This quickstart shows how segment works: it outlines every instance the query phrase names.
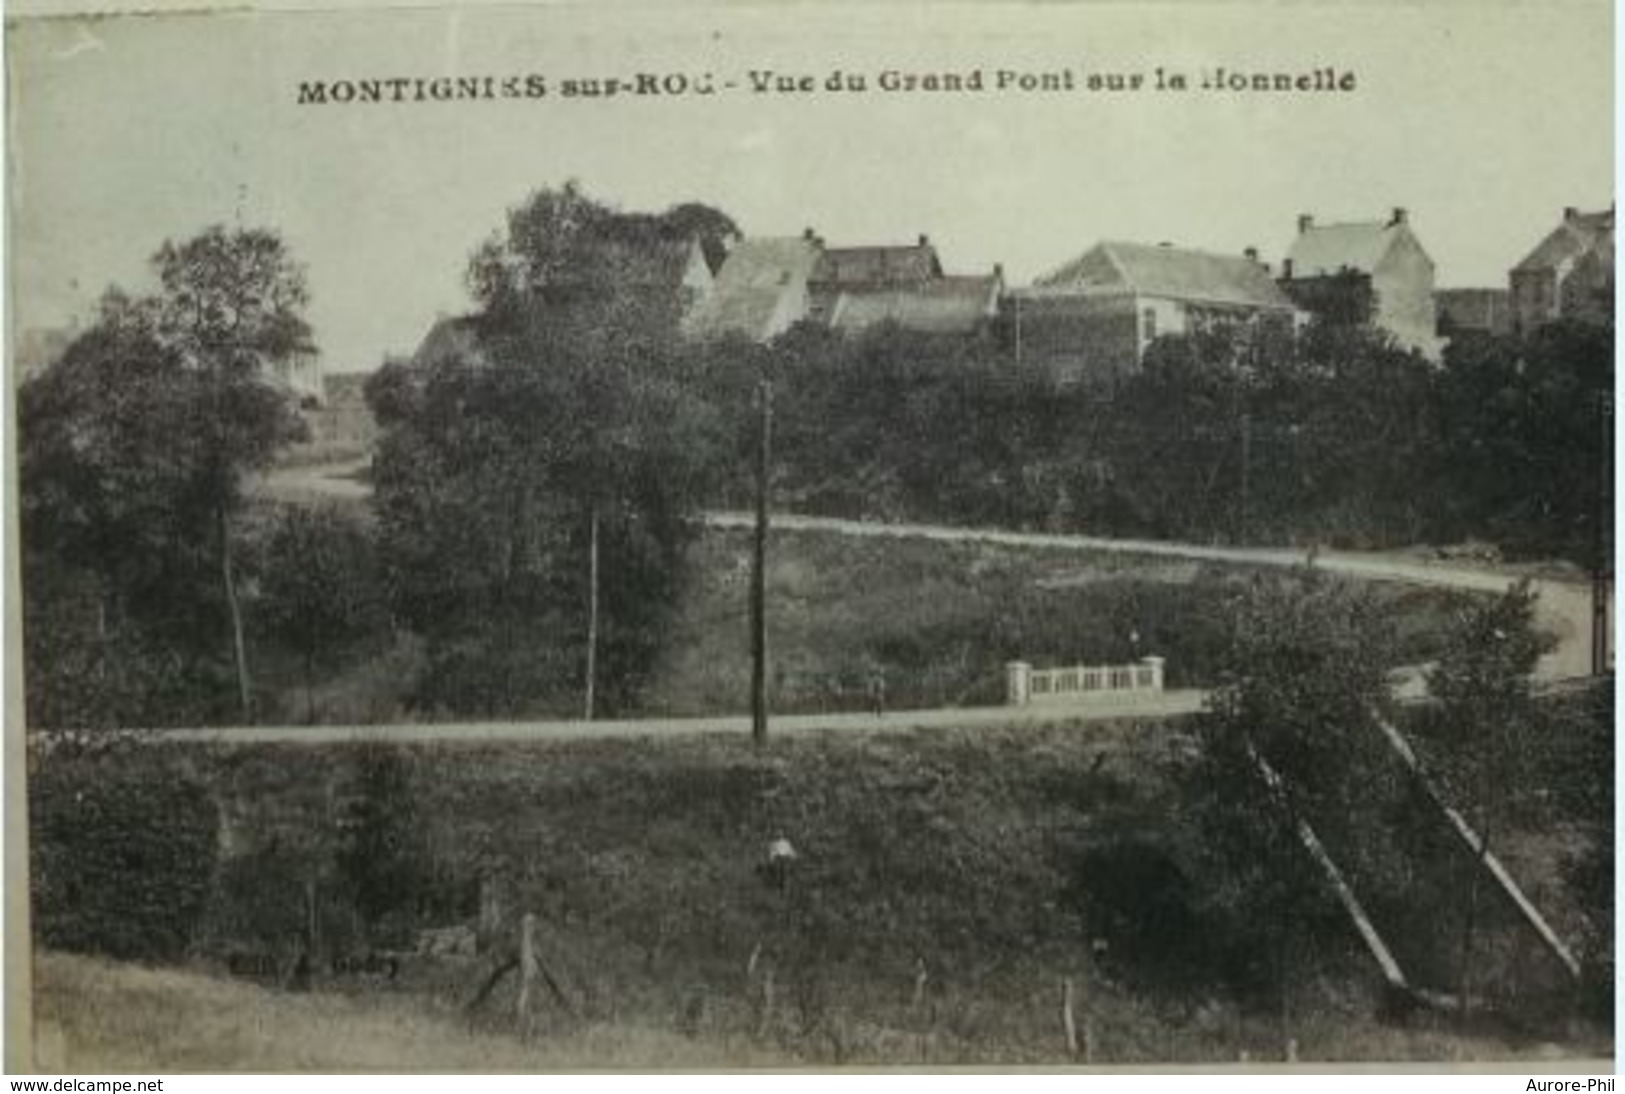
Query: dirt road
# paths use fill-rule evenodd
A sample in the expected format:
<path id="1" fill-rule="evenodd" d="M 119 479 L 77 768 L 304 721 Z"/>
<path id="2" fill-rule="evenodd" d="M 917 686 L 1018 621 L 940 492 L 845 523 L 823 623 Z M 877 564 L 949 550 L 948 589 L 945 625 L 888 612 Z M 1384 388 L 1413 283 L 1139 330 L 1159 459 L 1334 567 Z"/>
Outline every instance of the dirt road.
<path id="1" fill-rule="evenodd" d="M 393 726 L 253 726 L 233 728 L 198 728 L 140 731 L 140 740 L 176 743 L 335 745 L 387 740 L 392 743 L 438 743 L 542 742 L 581 739 L 616 739 L 727 734 L 748 737 L 752 722 L 746 715 L 687 718 L 649 718 L 613 721 L 561 721 L 424 723 Z M 869 712 L 773 716 L 769 731 L 774 737 L 829 732 L 857 735 L 927 729 L 997 727 L 1162 718 L 1193 713 L 1200 709 L 1205 693 L 1198 690 L 1176 690 L 1158 694 L 1017 707 L 954 708 L 887 712 L 878 717 Z M 47 746 L 62 735 L 42 734 L 38 740 Z"/>

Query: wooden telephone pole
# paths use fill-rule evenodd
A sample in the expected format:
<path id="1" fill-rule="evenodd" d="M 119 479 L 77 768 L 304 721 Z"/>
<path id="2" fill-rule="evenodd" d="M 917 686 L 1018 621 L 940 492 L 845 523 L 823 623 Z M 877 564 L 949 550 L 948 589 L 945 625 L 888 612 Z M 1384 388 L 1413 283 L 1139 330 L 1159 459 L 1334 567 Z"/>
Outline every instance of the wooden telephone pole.
<path id="1" fill-rule="evenodd" d="M 768 509 L 769 475 L 772 425 L 772 380 L 764 374 L 759 383 L 758 396 L 760 415 L 755 467 L 755 522 L 753 567 L 750 601 L 752 662 L 751 697 L 753 742 L 758 746 L 764 745 L 767 738 L 766 662 L 767 652 L 765 586 L 765 566 L 769 522 Z"/>
<path id="2" fill-rule="evenodd" d="M 589 513 L 589 595 L 584 692 L 584 720 L 591 721 L 595 716 L 595 706 L 598 638 L 600 606 L 599 598 L 599 517 L 596 500 Z"/>

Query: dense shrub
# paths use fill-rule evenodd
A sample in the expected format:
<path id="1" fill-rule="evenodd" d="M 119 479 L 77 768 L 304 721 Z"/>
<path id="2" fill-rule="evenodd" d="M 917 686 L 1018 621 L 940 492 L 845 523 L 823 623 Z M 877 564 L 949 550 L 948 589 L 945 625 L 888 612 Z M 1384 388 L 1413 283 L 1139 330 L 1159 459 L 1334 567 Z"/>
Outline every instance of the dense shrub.
<path id="1" fill-rule="evenodd" d="M 336 866 L 357 911 L 368 928 L 382 935 L 409 925 L 425 870 L 425 853 L 415 815 L 408 758 L 398 751 L 382 746 L 364 748 L 357 756 L 352 786 L 338 818 Z"/>
<path id="2" fill-rule="evenodd" d="M 825 515 L 1254 543 L 1324 543 L 1357 550 L 1480 536 L 1522 553 L 1591 560 L 1595 490 L 1573 488 L 1602 469 L 1600 401 L 1611 385 L 1612 328 L 1576 323 L 1554 323 L 1533 336 L 1460 339 L 1437 365 L 1364 325 L 1320 322 L 1292 347 L 1248 347 L 1231 332 L 1157 338 L 1140 367 L 1111 386 L 1063 385 L 1014 360 L 1009 342 L 950 339 L 882 327 L 855 339 L 801 329 L 772 349 L 784 378 L 776 390 L 776 488 L 785 507 Z M 740 403 L 735 435 L 753 438 L 753 409 Z"/>
<path id="3" fill-rule="evenodd" d="M 172 960 L 186 951 L 209 896 L 217 848 L 217 813 L 205 787 L 177 764 L 153 755 L 137 757 L 112 751 L 96 757 L 48 756 L 31 776 L 30 797 L 34 927 L 40 942 L 51 947 L 129 959 Z"/>
<path id="4" fill-rule="evenodd" d="M 211 942 L 218 942 L 227 953 L 246 952 L 257 954 L 278 953 L 283 946 L 303 944 L 308 926 L 307 885 L 320 861 L 314 862 L 308 849 L 273 839 L 268 844 L 228 858 L 220 866 L 207 934 Z"/>

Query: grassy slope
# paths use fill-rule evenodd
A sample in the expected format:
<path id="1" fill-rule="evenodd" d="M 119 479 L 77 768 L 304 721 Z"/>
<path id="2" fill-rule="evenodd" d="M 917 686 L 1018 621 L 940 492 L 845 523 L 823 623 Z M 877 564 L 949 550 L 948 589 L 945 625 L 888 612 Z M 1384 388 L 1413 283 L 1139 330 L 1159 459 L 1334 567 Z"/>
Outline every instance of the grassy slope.
<path id="1" fill-rule="evenodd" d="M 60 954 L 44 954 L 36 960 L 35 1066 L 46 1072 L 255 1072 L 526 1071 L 613 1066 L 622 1061 L 670 1069 L 715 1067 L 724 1065 L 787 1066 L 795 1061 L 745 1042 L 707 1043 L 670 1032 L 596 1024 L 532 1042 L 476 1030 L 410 996 L 360 998 L 328 993 L 292 994 L 178 970 L 146 968 Z"/>
<path id="2" fill-rule="evenodd" d="M 1194 894 L 1122 865 L 1189 853 L 1201 835 L 1184 830 L 1167 781 L 1167 727 L 1130 722 L 1054 729 L 780 741 L 764 755 L 731 738 L 409 749 L 412 820 L 441 871 L 471 882 L 477 869 L 509 876 L 508 919 L 527 909 L 542 915 L 549 963 L 583 1007 L 580 1023 L 552 1017 L 562 1053 L 595 1028 L 656 1032 L 644 1048 L 592 1048 L 592 1059 L 659 1064 L 679 1028 L 701 1045 L 731 1046 L 818 1063 L 1064 1063 L 1057 1006 L 1060 977 L 1075 977 L 1100 1062 L 1232 1060 L 1244 1048 L 1258 1059 L 1279 1058 L 1280 1037 L 1270 1004 L 1234 992 L 1219 967 L 1223 930 L 1189 906 Z M 220 792 L 235 855 L 276 844 L 320 872 L 330 860 L 329 794 L 345 794 L 353 751 L 265 749 L 189 753 L 189 763 Z M 1346 938 L 1333 937 L 1303 970 L 1291 1027 L 1304 1059 L 1502 1058 L 1539 1051 L 1536 1046 L 1385 1027 L 1372 1019 L 1368 971 Z M 478 969 L 411 971 L 383 992 L 382 1007 L 397 1007 L 403 994 L 450 1011 L 473 995 Z M 766 842 L 782 831 L 803 856 L 787 900 L 764 881 L 759 868 Z M 484 1033 L 511 1033 L 512 989 L 504 985 L 481 1012 Z M 760 983 L 745 967 L 759 946 L 758 970 L 774 970 L 778 1006 L 767 1023 L 759 1017 Z M 290 880 L 287 893 L 262 883 L 245 897 L 258 905 L 287 904 L 297 924 L 303 888 Z M 207 952 L 243 947 L 226 927 L 242 909 L 215 907 Z M 919 961 L 930 975 L 919 1006 L 911 999 Z M 1125 845 L 1133 850 L 1113 868 L 1095 855 Z M 1089 957 L 1093 937 L 1110 945 L 1101 962 Z M 329 990 L 356 990 L 354 982 L 334 979 Z M 250 1021 L 221 1009 L 223 1023 Z"/>
<path id="3" fill-rule="evenodd" d="M 770 553 L 768 592 L 776 709 L 817 711 L 862 708 L 873 665 L 884 667 L 890 703 L 900 708 L 1002 703 L 1005 661 L 1020 658 L 1042 665 L 1125 661 L 1135 654 L 1129 635 L 1139 633 L 1139 653 L 1166 656 L 1170 687 L 1208 684 L 1224 648 L 1229 602 L 1253 570 L 1107 553 L 852 537 L 820 532 L 777 532 Z M 742 710 L 749 679 L 747 613 L 750 543 L 748 533 L 711 530 L 692 549 L 691 582 L 664 659 L 648 689 L 643 705 L 652 713 L 695 714 Z M 1432 654 L 1429 637 L 1455 599 L 1448 591 L 1377 585 L 1371 592 L 1391 606 L 1398 630 L 1395 664 L 1424 660 Z"/>
<path id="4" fill-rule="evenodd" d="M 1139 633 L 1139 652 L 1165 655 L 1170 687 L 1198 686 L 1210 681 L 1223 646 L 1228 602 L 1252 570 L 1106 553 L 851 537 L 830 533 L 779 531 L 772 540 L 768 591 L 773 707 L 786 713 L 863 709 L 875 666 L 885 674 L 888 703 L 894 708 L 997 704 L 1003 700 L 1004 662 L 1018 657 L 1042 665 L 1123 661 L 1133 656 L 1130 633 Z M 749 535 L 743 531 L 705 531 L 691 548 L 688 585 L 661 656 L 630 715 L 697 715 L 744 711 L 750 674 L 748 629 Z M 402 719 L 421 655 L 410 635 L 377 634 L 358 644 L 342 665 L 317 674 L 318 721 L 385 724 Z M 1376 585 L 1371 592 L 1392 606 L 1399 632 L 1395 663 L 1421 662 L 1431 656 L 1430 637 L 1456 598 L 1449 591 Z M 308 711 L 301 661 L 260 634 L 253 637 L 257 674 L 270 692 L 270 720 L 305 721 Z M 577 705 L 573 697 L 557 709 L 536 714 L 574 715 Z"/>

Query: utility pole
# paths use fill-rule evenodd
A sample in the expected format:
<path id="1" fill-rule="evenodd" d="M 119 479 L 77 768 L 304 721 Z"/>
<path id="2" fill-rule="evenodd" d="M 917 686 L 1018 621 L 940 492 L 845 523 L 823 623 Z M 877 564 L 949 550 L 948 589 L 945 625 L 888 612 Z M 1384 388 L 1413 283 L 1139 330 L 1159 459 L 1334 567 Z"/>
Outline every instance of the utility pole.
<path id="1" fill-rule="evenodd" d="M 753 743 L 759 747 L 765 745 L 767 737 L 766 661 L 767 653 L 765 584 L 766 551 L 769 522 L 768 509 L 769 475 L 772 423 L 772 381 L 764 372 L 758 384 L 759 431 L 755 471 L 755 523 L 753 568 L 750 603 L 752 663 L 751 698 Z"/>
<path id="2" fill-rule="evenodd" d="M 1613 397 L 1611 392 L 1601 392 L 1598 401 L 1599 463 L 1593 518 L 1592 600 L 1592 645 L 1591 671 L 1594 676 L 1608 675 L 1609 671 L 1611 635 L 1609 606 L 1612 590 L 1611 544 L 1613 457 Z"/>
<path id="3" fill-rule="evenodd" d="M 1251 451 L 1251 419 L 1250 412 L 1244 411 L 1240 418 L 1240 458 L 1241 462 L 1239 490 L 1238 543 L 1244 546 L 1247 540 Z"/>
<path id="4" fill-rule="evenodd" d="M 1022 326 L 1022 297 L 1017 293 L 1013 298 L 1014 308 L 1014 349 L 1015 363 L 1018 369 L 1021 365 L 1023 357 Z"/>

